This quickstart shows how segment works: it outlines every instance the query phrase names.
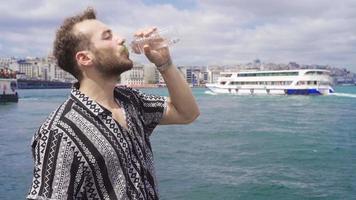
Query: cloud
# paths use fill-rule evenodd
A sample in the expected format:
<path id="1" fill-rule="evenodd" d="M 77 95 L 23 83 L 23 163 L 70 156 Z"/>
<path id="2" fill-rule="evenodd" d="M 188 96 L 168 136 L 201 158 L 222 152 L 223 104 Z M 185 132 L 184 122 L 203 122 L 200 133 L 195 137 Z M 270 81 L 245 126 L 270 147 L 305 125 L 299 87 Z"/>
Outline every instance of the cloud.
<path id="1" fill-rule="evenodd" d="M 99 1 L 82 0 L 75 3 L 68 0 L 56 1 L 44 0 L 38 1 L 20 0 L 19 3 L 11 2 L 0 5 L 0 45 L 0 56 L 28 56 L 40 56 L 47 55 L 51 48 L 55 31 L 65 17 L 75 14 L 89 6 L 95 7 L 99 18 L 129 40 L 137 29 L 144 27 L 153 26 L 163 27 L 172 25 L 179 29 L 181 42 L 172 47 L 172 52 L 176 64 L 185 65 L 234 64 L 248 62 L 259 57 L 262 61 L 286 63 L 290 61 L 307 64 L 328 64 L 347 67 L 356 72 L 356 59 L 355 55 L 356 47 L 356 29 L 354 25 L 356 21 L 356 2 L 352 0 L 342 0 L 337 2 L 329 0 L 307 0 L 293 1 L 271 0 L 267 1 L 251 0 L 222 0 L 218 1 L 208 0 L 185 0 L 178 3 L 171 1 L 126 0 L 118 1 L 111 0 Z M 133 59 L 142 62 L 147 62 L 143 56 L 132 55 Z"/>

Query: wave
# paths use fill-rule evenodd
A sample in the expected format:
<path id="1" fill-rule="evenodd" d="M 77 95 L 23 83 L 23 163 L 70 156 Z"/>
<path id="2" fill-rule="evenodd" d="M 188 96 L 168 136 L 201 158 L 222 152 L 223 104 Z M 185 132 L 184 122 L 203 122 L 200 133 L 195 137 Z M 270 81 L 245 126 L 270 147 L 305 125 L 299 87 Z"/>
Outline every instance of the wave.
<path id="1" fill-rule="evenodd" d="M 332 93 L 328 95 L 336 96 L 347 97 L 356 98 L 356 94 L 344 93 Z"/>
<path id="2" fill-rule="evenodd" d="M 211 91 L 206 91 L 203 93 L 210 95 L 217 95 L 217 94 Z"/>
<path id="3" fill-rule="evenodd" d="M 19 97 L 19 100 L 22 101 L 36 101 L 41 100 L 39 98 L 31 97 Z"/>

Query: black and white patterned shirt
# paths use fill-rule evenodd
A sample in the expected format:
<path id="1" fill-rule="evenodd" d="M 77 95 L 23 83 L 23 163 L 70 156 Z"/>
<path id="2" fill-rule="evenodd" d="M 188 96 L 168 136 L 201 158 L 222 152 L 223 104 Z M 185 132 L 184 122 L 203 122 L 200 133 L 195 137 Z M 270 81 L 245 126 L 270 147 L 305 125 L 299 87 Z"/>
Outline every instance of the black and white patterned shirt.
<path id="1" fill-rule="evenodd" d="M 153 163 L 153 155 L 150 142 L 150 135 L 161 119 L 166 108 L 166 97 L 145 94 L 127 87 L 116 87 L 114 93 L 117 102 L 123 107 L 128 128 L 126 129 L 113 119 L 111 112 L 106 109 L 82 93 L 76 88 L 72 89 L 70 97 L 55 111 L 50 115 L 34 136 L 32 142 L 32 148 L 34 163 L 34 174 L 31 187 L 27 199 L 46 199 L 54 200 L 71 199 L 82 200 L 86 199 L 107 200 L 136 199 L 159 199 Z"/>

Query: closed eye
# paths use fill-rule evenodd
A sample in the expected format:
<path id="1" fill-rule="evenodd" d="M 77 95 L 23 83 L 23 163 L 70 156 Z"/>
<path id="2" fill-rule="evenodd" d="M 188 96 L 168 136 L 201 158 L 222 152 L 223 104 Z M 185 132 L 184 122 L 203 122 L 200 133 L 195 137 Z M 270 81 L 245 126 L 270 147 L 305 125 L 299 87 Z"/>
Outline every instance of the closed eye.
<path id="1" fill-rule="evenodd" d="M 110 30 L 105 30 L 102 34 L 102 39 L 107 40 L 111 40 L 113 36 L 112 33 L 112 31 Z"/>

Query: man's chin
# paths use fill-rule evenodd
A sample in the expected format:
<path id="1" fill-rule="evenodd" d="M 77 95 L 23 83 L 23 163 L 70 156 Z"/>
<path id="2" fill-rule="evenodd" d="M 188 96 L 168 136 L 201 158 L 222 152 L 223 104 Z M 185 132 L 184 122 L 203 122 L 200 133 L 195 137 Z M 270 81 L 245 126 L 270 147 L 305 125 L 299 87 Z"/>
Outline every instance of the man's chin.
<path id="1" fill-rule="evenodd" d="M 133 61 L 132 60 L 128 58 L 127 68 L 129 68 L 126 70 L 131 70 L 133 67 Z"/>
<path id="2" fill-rule="evenodd" d="M 129 59 L 128 58 L 127 62 L 123 63 L 122 64 L 120 67 L 120 74 L 130 70 L 133 68 L 133 61 Z"/>

